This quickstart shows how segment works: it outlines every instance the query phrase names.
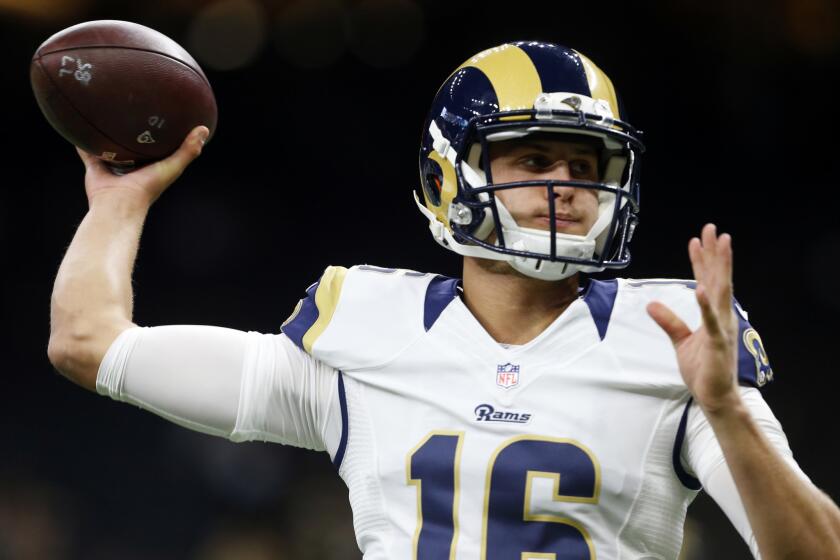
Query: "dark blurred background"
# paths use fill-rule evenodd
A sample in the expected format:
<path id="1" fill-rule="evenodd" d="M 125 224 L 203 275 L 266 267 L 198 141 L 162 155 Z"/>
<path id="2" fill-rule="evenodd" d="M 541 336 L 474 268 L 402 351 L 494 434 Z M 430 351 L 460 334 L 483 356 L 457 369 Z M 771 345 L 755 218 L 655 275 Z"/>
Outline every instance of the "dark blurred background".
<path id="1" fill-rule="evenodd" d="M 344 485 L 333 472 L 327 456 L 269 444 L 233 444 L 178 428 L 153 416 L 81 390 L 54 373 L 46 358 L 51 284 L 64 251 L 86 210 L 82 167 L 72 147 L 54 132 L 39 112 L 28 83 L 29 60 L 41 41 L 64 27 L 90 19 L 124 19 L 154 27 L 184 45 L 203 66 L 215 90 L 220 110 L 218 132 L 204 154 L 150 212 L 135 276 L 136 322 L 145 325 L 193 323 L 275 333 L 303 292 L 328 264 L 373 264 L 459 274 L 459 258 L 436 247 L 410 196 L 418 182 L 416 156 L 422 122 L 435 90 L 454 67 L 479 50 L 511 39 L 534 38 L 566 44 L 584 52 L 612 77 L 628 108 L 628 121 L 645 131 L 647 147 L 642 186 L 642 222 L 634 242 L 634 260 L 625 277 L 690 277 L 686 243 L 708 220 L 734 235 L 736 294 L 762 336 L 777 377 L 763 392 L 784 425 L 799 464 L 836 500 L 840 499 L 836 398 L 838 369 L 830 352 L 840 292 L 837 288 L 840 227 L 836 215 L 838 184 L 836 77 L 840 60 L 840 3 L 836 0 L 675 0 L 576 2 L 463 2 L 436 0 L 0 0 L 2 87 L 0 238 L 2 245 L 2 369 L 0 393 L 0 560 L 185 559 L 195 560 L 358 559 Z M 744 559 L 750 554 L 715 505 L 702 495 L 691 508 L 684 559 Z"/>

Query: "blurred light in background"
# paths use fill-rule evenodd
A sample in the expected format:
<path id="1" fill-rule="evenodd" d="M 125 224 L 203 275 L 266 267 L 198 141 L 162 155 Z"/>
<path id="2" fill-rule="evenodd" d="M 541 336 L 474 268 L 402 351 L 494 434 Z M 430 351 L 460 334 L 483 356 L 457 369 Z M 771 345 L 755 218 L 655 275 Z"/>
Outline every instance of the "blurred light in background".
<path id="1" fill-rule="evenodd" d="M 262 4 L 253 0 L 220 0 L 210 4 L 199 12 L 191 24 L 187 37 L 188 50 L 203 64 L 215 70 L 225 71 L 237 69 L 247 65 L 258 55 L 266 40 L 267 32 L 267 16 Z"/>
<path id="2" fill-rule="evenodd" d="M 422 9 L 412 0 L 363 0 L 350 9 L 348 31 L 351 50 L 364 62 L 378 68 L 395 67 L 408 61 L 417 51 L 423 42 L 424 32 L 424 19 Z"/>
<path id="3" fill-rule="evenodd" d="M 167 14 L 191 17 L 184 45 L 202 65 L 217 72 L 240 69 L 253 63 L 264 47 L 270 32 L 277 53 L 292 65 L 305 68 L 321 68 L 337 62 L 348 49 L 364 63 L 377 68 L 393 68 L 408 62 L 421 46 L 425 35 L 425 19 L 422 7 L 414 0 L 360 0 L 356 2 L 341 0 L 300 0 L 278 1 L 248 0 L 218 0 L 207 2 L 196 0 L 173 0 L 165 6 L 147 6 L 146 10 L 161 17 Z M 92 19 L 84 15 L 103 3 L 92 0 L 0 0 L 0 10 L 45 20 L 66 20 L 71 23 Z"/>
<path id="4" fill-rule="evenodd" d="M 88 7 L 92 2 L 92 0 L 0 0 L 0 13 L 7 12 L 15 15 L 48 21 L 52 21 L 65 19 L 80 13 Z"/>
<path id="5" fill-rule="evenodd" d="M 0 558 L 12 560 L 47 560 L 65 558 L 65 551 L 72 546 L 77 529 L 76 522 L 78 513 L 75 509 L 75 498 L 43 481 L 1 473 L 0 479 Z"/>
<path id="6" fill-rule="evenodd" d="M 840 4 L 835 0 L 787 0 L 784 6 L 783 20 L 788 37 L 793 44 L 806 54 L 813 55 L 827 55 L 837 51 L 840 44 Z"/>
<path id="7" fill-rule="evenodd" d="M 282 9 L 278 14 L 275 21 L 273 37 L 276 48 L 280 55 L 289 62 L 294 65 L 306 68 L 317 68 L 326 66 L 336 61 L 346 51 L 346 13 L 340 0 L 297 0 Z"/>
<path id="8" fill-rule="evenodd" d="M 193 556 L 193 560 L 286 560 L 292 557 L 284 552 L 290 547 L 271 527 L 249 526 L 243 523 L 222 526 L 218 528 L 207 537 Z"/>

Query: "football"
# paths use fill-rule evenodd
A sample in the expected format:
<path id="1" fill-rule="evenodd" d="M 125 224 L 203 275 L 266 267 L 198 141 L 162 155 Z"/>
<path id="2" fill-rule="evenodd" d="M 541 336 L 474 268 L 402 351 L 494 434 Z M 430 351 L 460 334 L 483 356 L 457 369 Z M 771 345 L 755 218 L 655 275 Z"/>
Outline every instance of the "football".
<path id="1" fill-rule="evenodd" d="M 212 89 L 204 73 L 188 52 L 170 38 L 148 27 L 125 21 L 103 20 L 82 23 L 63 30 L 46 40 L 36 51 L 30 66 L 30 79 L 38 105 L 49 122 L 63 137 L 78 147 L 118 167 L 129 167 L 164 158 L 175 151 L 192 128 L 199 125 L 208 126 L 212 138 L 217 122 L 217 106 Z"/>

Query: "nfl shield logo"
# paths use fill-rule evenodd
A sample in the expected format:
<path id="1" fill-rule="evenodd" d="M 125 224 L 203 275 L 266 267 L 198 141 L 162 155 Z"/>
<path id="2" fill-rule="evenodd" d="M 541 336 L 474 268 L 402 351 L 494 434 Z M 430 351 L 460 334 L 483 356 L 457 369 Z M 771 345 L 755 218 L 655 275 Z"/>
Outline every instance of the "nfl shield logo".
<path id="1" fill-rule="evenodd" d="M 519 376 L 520 366 L 509 363 L 497 366 L 497 372 L 496 381 L 497 385 L 506 389 L 518 385 L 519 381 Z"/>

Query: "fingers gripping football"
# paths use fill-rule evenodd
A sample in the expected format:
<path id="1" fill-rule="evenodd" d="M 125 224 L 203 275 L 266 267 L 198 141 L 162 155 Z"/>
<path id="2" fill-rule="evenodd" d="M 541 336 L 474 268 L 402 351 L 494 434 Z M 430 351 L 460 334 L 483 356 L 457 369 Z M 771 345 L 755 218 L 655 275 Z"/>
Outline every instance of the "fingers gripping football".
<path id="1" fill-rule="evenodd" d="M 124 175 L 117 175 L 100 159 L 77 148 L 77 150 L 86 168 L 85 185 L 89 203 L 92 203 L 94 199 L 107 193 L 116 193 L 120 196 L 130 197 L 143 204 L 150 205 L 179 177 L 190 163 L 200 155 L 209 134 L 208 127 L 198 126 L 193 129 L 184 140 L 179 148 L 170 156 Z"/>

